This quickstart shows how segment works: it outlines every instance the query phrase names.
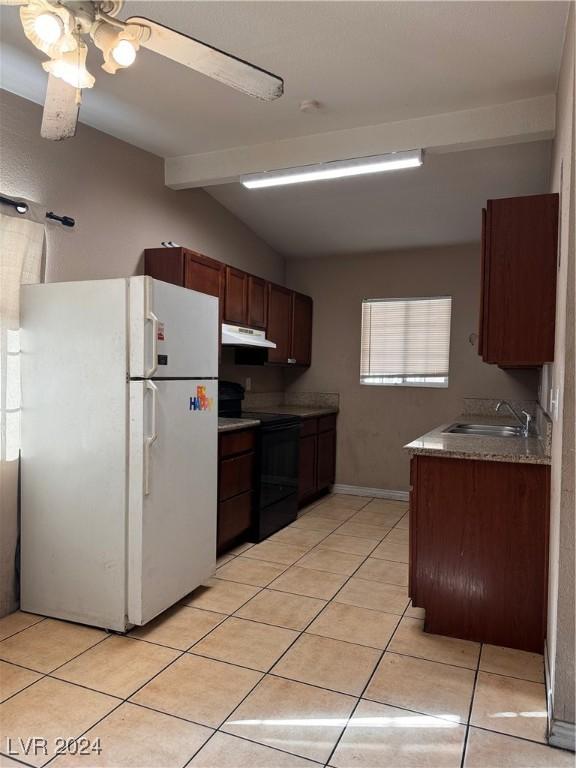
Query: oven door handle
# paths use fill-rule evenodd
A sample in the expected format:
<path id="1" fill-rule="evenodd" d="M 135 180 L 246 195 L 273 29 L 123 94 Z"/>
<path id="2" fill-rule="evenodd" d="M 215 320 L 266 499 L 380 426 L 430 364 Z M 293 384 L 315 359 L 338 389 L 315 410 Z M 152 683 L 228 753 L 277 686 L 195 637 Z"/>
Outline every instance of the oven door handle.
<path id="1" fill-rule="evenodd" d="M 280 431 L 300 430 L 300 424 L 299 423 L 295 424 L 273 425 L 267 426 L 261 426 L 260 428 L 263 433 L 268 433 Z"/>

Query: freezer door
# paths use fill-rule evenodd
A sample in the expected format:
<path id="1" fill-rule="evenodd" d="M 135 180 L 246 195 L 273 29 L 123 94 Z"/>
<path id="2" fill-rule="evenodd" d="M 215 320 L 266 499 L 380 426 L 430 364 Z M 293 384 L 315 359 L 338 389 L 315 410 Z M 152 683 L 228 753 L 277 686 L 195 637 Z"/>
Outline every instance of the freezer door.
<path id="1" fill-rule="evenodd" d="M 130 378 L 214 378 L 218 376 L 218 335 L 219 321 L 218 298 L 143 276 L 130 278 Z"/>
<path id="2" fill-rule="evenodd" d="M 128 620 L 135 625 L 144 624 L 201 584 L 215 570 L 217 506 L 217 382 L 212 380 L 198 381 L 174 380 L 130 381 L 130 451 L 129 474 L 128 567 Z"/>

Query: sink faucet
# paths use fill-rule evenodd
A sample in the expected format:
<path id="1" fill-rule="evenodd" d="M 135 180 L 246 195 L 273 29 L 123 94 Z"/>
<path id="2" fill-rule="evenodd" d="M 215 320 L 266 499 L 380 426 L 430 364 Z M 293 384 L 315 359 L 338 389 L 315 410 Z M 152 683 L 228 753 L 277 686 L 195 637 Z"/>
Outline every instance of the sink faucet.
<path id="1" fill-rule="evenodd" d="M 499 412 L 502 407 L 507 407 L 511 414 L 515 417 L 522 427 L 522 437 L 528 437 L 530 424 L 532 420 L 532 416 L 526 411 L 522 409 L 521 416 L 507 400 L 500 400 L 496 406 L 496 412 Z"/>

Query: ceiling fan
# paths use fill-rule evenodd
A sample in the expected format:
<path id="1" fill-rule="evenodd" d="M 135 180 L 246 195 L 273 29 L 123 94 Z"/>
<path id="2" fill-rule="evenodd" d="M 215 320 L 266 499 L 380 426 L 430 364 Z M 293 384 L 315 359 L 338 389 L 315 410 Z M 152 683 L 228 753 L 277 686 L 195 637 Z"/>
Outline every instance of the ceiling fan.
<path id="1" fill-rule="evenodd" d="M 20 5 L 20 16 L 25 36 L 50 59 L 41 65 L 49 74 L 41 130 L 42 137 L 53 140 L 61 140 L 75 135 L 82 89 L 94 87 L 95 77 L 86 69 L 87 37 L 102 52 L 103 60 L 102 69 L 110 75 L 133 64 L 140 48 L 145 48 L 210 77 L 260 100 L 271 101 L 283 94 L 283 79 L 241 59 L 147 18 L 134 16 L 123 21 L 117 18 L 124 0 L 0 0 L 1 4 Z"/>

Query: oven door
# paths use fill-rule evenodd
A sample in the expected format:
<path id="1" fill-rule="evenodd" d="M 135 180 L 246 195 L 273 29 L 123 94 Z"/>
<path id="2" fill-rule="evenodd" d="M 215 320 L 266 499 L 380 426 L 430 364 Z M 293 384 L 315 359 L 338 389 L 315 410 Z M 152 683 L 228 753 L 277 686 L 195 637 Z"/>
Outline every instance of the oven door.
<path id="1" fill-rule="evenodd" d="M 300 424 L 261 427 L 260 474 L 260 510 L 264 509 L 290 496 L 297 494 L 298 488 L 299 456 L 299 446 Z"/>

